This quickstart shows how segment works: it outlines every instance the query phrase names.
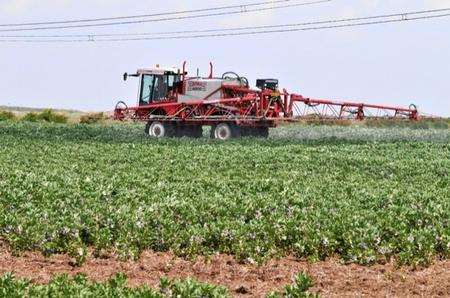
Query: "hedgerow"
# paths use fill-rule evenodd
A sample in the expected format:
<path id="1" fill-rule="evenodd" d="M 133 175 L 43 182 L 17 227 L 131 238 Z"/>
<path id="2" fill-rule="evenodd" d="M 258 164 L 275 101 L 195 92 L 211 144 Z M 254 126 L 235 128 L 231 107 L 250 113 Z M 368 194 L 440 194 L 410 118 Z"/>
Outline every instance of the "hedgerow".
<path id="1" fill-rule="evenodd" d="M 34 112 L 30 112 L 24 115 L 21 119 L 22 121 L 31 122 L 39 122 L 60 123 L 67 123 L 69 118 L 65 115 L 60 113 L 56 113 L 52 110 L 51 109 L 47 109 L 39 113 Z"/>
<path id="2" fill-rule="evenodd" d="M 14 120 L 16 117 L 16 116 L 13 112 L 7 111 L 1 111 L 0 109 L 0 121 Z"/>
<path id="3" fill-rule="evenodd" d="M 79 122 L 82 124 L 93 124 L 103 122 L 108 117 L 105 117 L 104 113 L 90 113 L 88 114 L 82 115 Z"/>
<path id="4" fill-rule="evenodd" d="M 9 123 L 0 124 L 0 236 L 14 251 L 39 250 L 46 254 L 69 253 L 80 265 L 88 256 L 89 247 L 98 256 L 116 253 L 125 258 L 138 258 L 143 250 L 172 251 L 179 255 L 192 257 L 220 252 L 234 255 L 240 260 L 262 262 L 268 258 L 290 254 L 315 260 L 337 255 L 346 262 L 369 264 L 395 259 L 399 264 L 426 264 L 436 258 L 448 258 L 450 251 L 450 144 L 440 137 L 438 141 L 388 141 L 336 138 L 296 140 L 282 139 L 233 141 L 222 143 L 206 140 L 151 140 L 145 137 L 141 126 L 129 125 L 97 126 Z M 322 128 L 308 127 L 309 135 Z"/>

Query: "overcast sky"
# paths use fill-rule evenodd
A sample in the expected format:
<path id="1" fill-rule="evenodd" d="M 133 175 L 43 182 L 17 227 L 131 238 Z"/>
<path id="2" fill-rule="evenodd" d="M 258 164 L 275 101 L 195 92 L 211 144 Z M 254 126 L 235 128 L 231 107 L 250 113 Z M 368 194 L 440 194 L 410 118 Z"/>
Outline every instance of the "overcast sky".
<path id="1" fill-rule="evenodd" d="M 143 41 L 121 43 L 31 44 L 0 44 L 0 105 L 8 105 L 80 109 L 88 111 L 111 110 L 118 100 L 124 100 L 130 104 L 136 103 L 137 80 L 122 81 L 123 72 L 133 72 L 138 68 L 157 65 L 178 66 L 186 59 L 192 74 L 198 66 L 203 74 L 207 74 L 209 61 L 214 61 L 217 75 L 227 71 L 234 71 L 248 77 L 253 85 L 256 78 L 274 77 L 279 79 L 282 87 L 308 97 L 364 101 L 371 103 L 406 105 L 416 103 L 423 112 L 450 117 L 450 18 L 364 27 L 237 37 L 212 38 L 189 40 Z M 235 26 L 279 24 L 420 10 L 433 8 L 450 7 L 450 0 L 335 0 L 329 3 L 265 12 L 191 20 L 140 24 L 127 26 L 38 32 L 44 34 L 59 34 L 143 32 L 200 29 Z M 239 1 L 235 0 L 208 1 L 142 0 L 0 0 L 0 23 L 7 23 L 131 15 L 183 9 L 190 9 L 253 2 L 258 0 Z"/>

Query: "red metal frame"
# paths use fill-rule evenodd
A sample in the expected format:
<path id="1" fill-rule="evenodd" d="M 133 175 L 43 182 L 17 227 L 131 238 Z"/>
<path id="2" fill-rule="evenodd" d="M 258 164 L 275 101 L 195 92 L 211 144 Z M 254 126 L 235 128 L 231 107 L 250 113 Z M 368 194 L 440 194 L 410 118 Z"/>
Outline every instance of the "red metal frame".
<path id="1" fill-rule="evenodd" d="M 114 117 L 118 120 L 131 119 L 143 121 L 157 120 L 182 122 L 193 125 L 212 125 L 222 122 L 232 122 L 244 126 L 276 126 L 279 122 L 296 121 L 307 119 L 344 119 L 363 120 L 367 118 L 384 118 L 418 120 L 419 114 L 416 107 L 412 105 L 408 108 L 350 102 L 341 102 L 332 100 L 307 98 L 297 94 L 290 94 L 285 90 L 281 93 L 270 90 L 256 90 L 240 86 L 224 85 L 213 93 L 205 98 L 183 103 L 178 102 L 178 95 L 185 92 L 188 79 L 186 75 L 186 62 L 184 62 L 181 76 L 182 80 L 182 87 L 169 98 L 164 101 L 143 106 L 129 107 L 122 107 L 116 106 Z M 210 100 L 209 97 L 221 90 L 221 99 Z M 213 66 L 210 62 L 210 73 L 208 78 L 213 78 Z"/>

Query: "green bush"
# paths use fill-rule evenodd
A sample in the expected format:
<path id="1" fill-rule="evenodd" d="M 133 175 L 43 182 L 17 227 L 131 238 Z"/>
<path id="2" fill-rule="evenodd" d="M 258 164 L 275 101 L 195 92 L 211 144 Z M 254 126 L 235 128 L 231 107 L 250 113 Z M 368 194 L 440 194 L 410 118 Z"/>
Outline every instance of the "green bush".
<path id="1" fill-rule="evenodd" d="M 16 118 L 15 114 L 9 111 L 0 111 L 0 121 L 14 120 Z"/>
<path id="2" fill-rule="evenodd" d="M 57 123 L 67 123 L 68 119 L 68 118 L 66 115 L 53 112 L 51 109 L 47 109 L 40 113 L 38 116 L 39 119 L 46 122 Z"/>
<path id="3" fill-rule="evenodd" d="M 50 109 L 46 109 L 48 110 L 45 110 L 40 113 L 30 112 L 25 115 L 21 120 L 23 121 L 32 122 L 38 122 L 43 121 L 41 122 L 58 123 L 67 123 L 68 119 L 67 115 L 56 113 Z"/>
<path id="4" fill-rule="evenodd" d="M 28 113 L 20 119 L 23 121 L 30 122 L 38 122 L 39 120 L 38 114 L 33 112 L 30 112 Z"/>
<path id="5" fill-rule="evenodd" d="M 80 123 L 83 124 L 93 124 L 101 122 L 106 119 L 103 113 L 91 113 L 89 114 L 83 115 L 80 119 Z"/>

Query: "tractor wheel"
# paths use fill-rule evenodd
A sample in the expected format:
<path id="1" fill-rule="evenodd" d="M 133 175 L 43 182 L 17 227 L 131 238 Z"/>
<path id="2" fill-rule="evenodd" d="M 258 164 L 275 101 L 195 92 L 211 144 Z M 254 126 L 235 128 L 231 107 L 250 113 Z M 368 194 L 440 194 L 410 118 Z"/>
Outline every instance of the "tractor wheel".
<path id="1" fill-rule="evenodd" d="M 213 126 L 211 134 L 212 132 L 214 135 L 214 139 L 223 140 L 228 140 L 232 138 L 240 138 L 241 136 L 241 127 L 238 126 L 234 124 L 225 123 L 221 123 L 216 126 Z"/>
<path id="2" fill-rule="evenodd" d="M 162 123 L 157 121 L 150 123 L 148 134 L 152 137 L 157 138 L 172 137 L 174 136 L 174 132 L 173 125 L 169 123 Z"/>
<path id="3" fill-rule="evenodd" d="M 215 127 L 213 132 L 214 134 L 214 139 L 223 140 L 228 140 L 232 138 L 233 134 L 230 124 L 226 123 L 221 123 L 216 126 Z"/>
<path id="4" fill-rule="evenodd" d="M 147 123 L 145 127 L 145 134 L 150 136 L 150 127 L 152 123 L 152 121 L 151 121 L 147 122 Z"/>

